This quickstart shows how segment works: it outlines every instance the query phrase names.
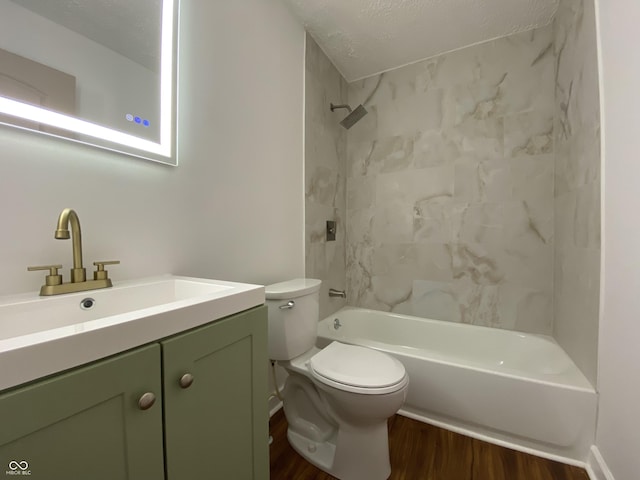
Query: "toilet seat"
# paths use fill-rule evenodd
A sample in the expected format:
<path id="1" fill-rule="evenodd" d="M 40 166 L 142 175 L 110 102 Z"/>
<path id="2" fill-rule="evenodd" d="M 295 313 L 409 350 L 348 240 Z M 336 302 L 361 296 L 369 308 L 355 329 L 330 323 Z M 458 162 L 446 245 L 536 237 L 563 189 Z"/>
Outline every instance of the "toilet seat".
<path id="1" fill-rule="evenodd" d="M 394 392 L 405 387 L 408 382 L 408 378 L 403 364 L 393 357 L 387 354 L 368 348 L 336 342 L 332 343 L 311 357 L 308 363 L 309 370 L 314 378 L 324 384 L 344 391 L 365 394 L 382 394 Z"/>

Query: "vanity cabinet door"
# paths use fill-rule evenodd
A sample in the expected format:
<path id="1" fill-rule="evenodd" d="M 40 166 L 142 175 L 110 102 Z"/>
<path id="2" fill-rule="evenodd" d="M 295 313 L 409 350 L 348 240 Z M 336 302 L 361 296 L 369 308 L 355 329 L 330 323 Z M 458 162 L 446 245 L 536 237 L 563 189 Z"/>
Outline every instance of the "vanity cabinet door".
<path id="1" fill-rule="evenodd" d="M 267 358 L 267 324 L 266 307 L 261 306 L 202 327 L 162 342 L 165 410 L 165 434 L 167 479 L 267 480 L 269 476 L 268 453 Z"/>
<path id="2" fill-rule="evenodd" d="M 164 480 L 163 454 L 160 346 L 155 344 L 126 353 L 0 394 L 0 476 L 6 471 L 7 478 L 30 474 L 30 478 L 52 480 L 119 480 L 131 479 Z M 138 404 L 140 397 L 148 391 L 156 396 L 155 404 L 143 411 Z M 2 368 L 16 368 L 3 364 Z"/>

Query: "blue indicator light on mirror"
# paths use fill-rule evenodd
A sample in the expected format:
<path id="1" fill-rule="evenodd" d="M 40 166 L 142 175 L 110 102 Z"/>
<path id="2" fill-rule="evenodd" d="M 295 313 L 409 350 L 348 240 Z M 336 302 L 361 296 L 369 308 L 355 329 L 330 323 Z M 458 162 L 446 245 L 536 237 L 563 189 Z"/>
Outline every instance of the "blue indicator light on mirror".
<path id="1" fill-rule="evenodd" d="M 125 116 L 126 120 L 130 122 L 134 122 L 140 125 L 142 125 L 146 128 L 150 127 L 150 121 L 139 116 L 134 116 L 133 114 L 127 113 Z"/>

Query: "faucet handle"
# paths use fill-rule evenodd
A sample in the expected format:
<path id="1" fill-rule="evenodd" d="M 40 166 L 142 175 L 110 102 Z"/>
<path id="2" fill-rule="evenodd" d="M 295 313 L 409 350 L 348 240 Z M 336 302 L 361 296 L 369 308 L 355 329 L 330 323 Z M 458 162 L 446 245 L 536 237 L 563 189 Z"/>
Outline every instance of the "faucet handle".
<path id="1" fill-rule="evenodd" d="M 58 274 L 58 269 L 62 268 L 61 263 L 56 265 L 34 266 L 27 267 L 27 271 L 33 271 L 48 270 L 51 272 L 45 278 L 45 285 L 49 286 L 58 285 L 62 284 L 62 275 Z"/>
<path id="2" fill-rule="evenodd" d="M 105 265 L 113 265 L 120 264 L 120 260 L 116 260 L 112 261 L 96 261 L 92 264 L 98 268 L 93 272 L 94 280 L 104 280 L 108 279 L 108 272 L 104 268 Z"/>

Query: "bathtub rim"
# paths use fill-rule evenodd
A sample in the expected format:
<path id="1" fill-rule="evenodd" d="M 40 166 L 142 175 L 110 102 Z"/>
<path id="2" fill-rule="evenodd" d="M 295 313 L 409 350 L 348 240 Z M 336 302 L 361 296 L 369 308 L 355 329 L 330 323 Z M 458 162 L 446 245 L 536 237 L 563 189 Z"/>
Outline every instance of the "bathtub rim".
<path id="1" fill-rule="evenodd" d="M 546 380 L 530 376 L 520 375 L 514 372 L 503 371 L 483 367 L 453 360 L 446 360 L 442 358 L 419 356 L 403 350 L 393 352 L 402 355 L 406 355 L 415 359 L 419 359 L 445 365 L 468 369 L 487 374 L 497 375 L 512 379 L 523 381 L 528 381 L 544 385 L 564 388 L 576 391 L 597 394 L 597 390 L 586 377 L 568 354 L 552 336 L 548 335 L 517 331 L 470 324 L 431 319 L 392 312 L 387 312 L 351 306 L 344 306 L 335 312 L 318 321 L 318 327 L 322 324 L 332 324 L 334 316 L 349 310 L 386 315 L 401 319 L 406 318 L 420 322 L 433 323 L 440 325 L 445 324 L 449 327 L 470 329 L 468 328 L 480 329 L 503 335 L 521 335 L 527 337 L 540 338 L 550 342 L 565 354 L 579 375 L 578 380 L 583 384 L 572 384 L 558 380 Z M 336 341 L 353 345 L 365 345 L 371 348 L 388 352 L 394 349 L 382 347 L 391 347 L 395 345 L 359 337 L 349 339 L 329 337 L 325 336 L 318 330 L 318 339 L 325 339 L 329 341 Z M 409 349 L 414 347 L 400 346 Z M 328 332 L 332 331 L 327 327 Z"/>

